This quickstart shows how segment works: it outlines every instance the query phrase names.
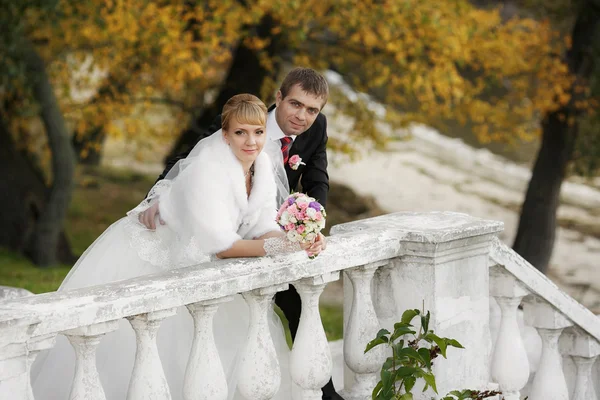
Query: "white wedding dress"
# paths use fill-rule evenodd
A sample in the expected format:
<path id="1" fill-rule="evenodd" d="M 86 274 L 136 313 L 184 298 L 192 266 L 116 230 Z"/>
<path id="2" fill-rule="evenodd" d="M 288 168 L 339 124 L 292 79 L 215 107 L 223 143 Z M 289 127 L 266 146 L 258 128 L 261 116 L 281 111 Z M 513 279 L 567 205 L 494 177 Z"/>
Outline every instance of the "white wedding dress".
<path id="1" fill-rule="evenodd" d="M 60 286 L 59 291 L 92 286 L 193 265 L 210 260 L 213 255 L 230 247 L 239 238 L 250 239 L 279 228 L 275 223 L 277 191 L 271 162 L 265 152 L 260 154 L 255 163 L 255 173 L 250 196 L 246 196 L 245 181 L 241 165 L 224 142 L 220 131 L 214 134 L 179 166 L 175 178 L 157 183 L 149 195 L 149 201 L 144 201 L 124 218 L 111 225 L 83 254 Z M 97 349 L 96 364 L 107 400 L 125 400 L 135 357 L 135 335 L 128 321 L 122 319 L 118 330 L 105 335 Z M 249 321 L 249 309 L 239 293 L 233 301 L 221 304 L 214 318 L 214 336 L 228 382 L 229 399 L 244 399 L 236 389 L 238 360 L 245 345 Z M 181 400 L 185 370 L 192 342 L 193 322 L 186 308 L 181 306 L 176 315 L 163 321 L 157 337 L 158 349 L 173 400 Z M 32 385 L 36 400 L 68 400 L 74 374 L 75 358 L 74 350 L 64 336 L 58 335 L 55 347 L 39 355 L 32 368 Z M 278 356 L 282 376 L 280 390 L 274 399 L 287 400 L 296 397 L 289 373 L 289 353 L 280 319 L 273 311 L 270 321 L 270 328 Z M 137 220 L 137 215 L 159 197 L 160 215 L 167 225 L 157 224 L 157 231 L 147 231 Z"/>

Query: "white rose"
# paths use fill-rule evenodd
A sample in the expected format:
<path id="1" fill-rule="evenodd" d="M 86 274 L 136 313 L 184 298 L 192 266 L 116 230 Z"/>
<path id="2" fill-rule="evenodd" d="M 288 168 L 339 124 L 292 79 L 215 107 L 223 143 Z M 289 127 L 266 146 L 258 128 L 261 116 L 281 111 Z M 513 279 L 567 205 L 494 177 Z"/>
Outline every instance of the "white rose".
<path id="1" fill-rule="evenodd" d="M 287 211 L 284 211 L 281 216 L 280 219 L 280 224 L 282 225 L 286 225 L 290 223 L 289 219 L 290 215 Z"/>
<path id="2" fill-rule="evenodd" d="M 291 223 L 295 223 L 293 224 L 297 223 L 297 219 L 293 216 L 290 216 L 289 218 L 289 222 Z"/>
<path id="3" fill-rule="evenodd" d="M 316 234 L 311 232 L 312 233 L 308 233 L 305 237 L 305 239 L 307 242 L 311 242 L 316 239 Z"/>
<path id="4" fill-rule="evenodd" d="M 292 242 L 297 242 L 298 240 L 298 235 L 296 231 L 294 230 L 287 232 L 287 238 Z"/>
<path id="5" fill-rule="evenodd" d="M 316 216 L 317 211 L 316 210 L 312 208 L 308 208 L 306 211 L 306 215 L 310 218 L 314 219 Z"/>

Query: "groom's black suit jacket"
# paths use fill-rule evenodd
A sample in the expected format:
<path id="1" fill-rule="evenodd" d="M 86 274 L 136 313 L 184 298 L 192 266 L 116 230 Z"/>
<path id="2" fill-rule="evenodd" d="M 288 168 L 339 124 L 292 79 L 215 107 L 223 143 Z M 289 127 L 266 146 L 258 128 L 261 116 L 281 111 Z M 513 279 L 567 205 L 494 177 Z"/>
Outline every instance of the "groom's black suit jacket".
<path id="1" fill-rule="evenodd" d="M 329 186 L 329 177 L 327 171 L 327 164 L 326 145 L 328 140 L 327 131 L 327 121 L 325 116 L 320 112 L 313 125 L 306 131 L 296 137 L 289 152 L 289 156 L 298 155 L 306 165 L 302 165 L 296 170 L 291 169 L 289 165 L 285 165 L 286 173 L 291 191 L 298 191 L 299 183 L 302 188 L 302 192 L 314 198 L 326 208 L 327 197 Z M 168 162 L 165 169 L 158 179 L 159 180 L 164 178 L 177 161 L 186 157 L 192 149 L 175 157 Z M 210 127 L 207 134 L 198 136 L 198 141 L 211 134 L 217 131 L 221 128 L 221 115 L 219 115 Z M 269 109 L 270 112 L 276 107 L 273 105 Z"/>

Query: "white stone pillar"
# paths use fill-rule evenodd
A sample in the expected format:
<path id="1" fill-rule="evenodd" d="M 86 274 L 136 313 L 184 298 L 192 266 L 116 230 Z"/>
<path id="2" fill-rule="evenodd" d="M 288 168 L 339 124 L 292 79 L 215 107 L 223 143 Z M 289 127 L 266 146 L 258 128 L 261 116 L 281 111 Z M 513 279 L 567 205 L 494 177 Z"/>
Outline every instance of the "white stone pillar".
<path id="1" fill-rule="evenodd" d="M 517 318 L 517 310 L 522 300 L 529 292 L 516 278 L 499 266 L 495 266 L 490 269 L 491 280 L 490 285 L 490 293 L 496 300 L 501 310 L 501 320 L 498 331 L 491 366 L 491 373 L 493 381 L 499 384 L 505 400 L 521 400 L 520 391 L 528 382 L 530 370 L 526 349 L 519 328 Z"/>
<path id="2" fill-rule="evenodd" d="M 339 279 L 339 271 L 312 278 L 303 279 L 293 283 L 301 298 L 302 310 L 299 325 L 290 358 L 290 370 L 292 378 L 296 384 L 302 388 L 304 400 L 319 400 L 323 397 L 321 389 L 331 378 L 333 364 L 330 349 L 322 323 L 319 310 L 319 298 L 327 283 Z"/>
<path id="3" fill-rule="evenodd" d="M 393 331 L 394 324 L 400 320 L 399 309 L 398 311 L 394 300 L 396 296 L 392 279 L 393 266 L 391 263 L 387 263 L 376 270 L 372 282 L 372 295 L 375 311 L 379 321 L 380 327 L 386 329 L 391 332 Z"/>
<path id="4" fill-rule="evenodd" d="M 559 349 L 558 342 L 564 328 L 574 325 L 571 321 L 553 307 L 544 301 L 533 297 L 528 297 L 524 302 L 524 313 L 526 323 L 536 328 L 542 340 L 542 354 L 540 360 L 540 364 L 533 381 L 529 398 L 531 400 L 569 400 L 569 393 L 562 365 L 562 357 Z"/>
<path id="5" fill-rule="evenodd" d="M 226 400 L 228 395 L 227 381 L 214 339 L 213 324 L 213 318 L 218 309 L 220 303 L 232 300 L 232 296 L 191 304 L 187 307 L 194 320 L 194 337 L 184 379 L 183 396 L 185 400 Z"/>
<path id="6" fill-rule="evenodd" d="M 351 388 L 345 390 L 345 396 L 348 400 L 368 398 L 378 381 L 378 374 L 385 359 L 385 348 L 381 346 L 375 347 L 368 352 L 364 353 L 367 344 L 374 338 L 380 329 L 380 325 L 373 304 L 371 294 L 371 281 L 376 269 L 388 261 L 365 265 L 345 271 L 351 280 L 353 290 L 352 303 L 347 324 L 344 335 L 344 357 L 347 365 L 354 374 L 354 382 Z"/>
<path id="7" fill-rule="evenodd" d="M 110 321 L 73 329 L 63 332 L 71 343 L 75 351 L 76 357 L 76 365 L 74 378 L 69 398 L 71 400 L 77 400 L 81 399 L 90 400 L 105 400 L 105 396 L 96 367 L 96 349 L 102 337 L 107 333 L 118 329 L 118 321 Z"/>
<path id="8" fill-rule="evenodd" d="M 285 290 L 289 287 L 288 283 L 250 291 L 242 294 L 249 307 L 250 315 L 250 324 L 246 346 L 240 361 L 239 370 L 238 389 L 240 393 L 248 399 L 257 400 L 269 400 L 277 393 L 281 380 L 281 373 L 278 360 L 268 325 L 268 313 L 272 312 L 271 307 L 272 296 L 279 291 Z"/>
<path id="9" fill-rule="evenodd" d="M 49 349 L 53 347 L 55 343 L 56 339 L 56 334 L 47 335 L 31 338 L 27 343 L 28 352 L 27 365 L 27 400 L 34 400 L 34 397 L 31 385 L 30 375 L 31 371 L 31 367 L 35 360 L 37 356 L 41 351 Z"/>
<path id="10" fill-rule="evenodd" d="M 164 319 L 176 314 L 177 309 L 168 309 L 132 316 L 127 318 L 135 331 L 136 339 L 136 352 L 134 365 L 129 385 L 127 396 L 127 400 L 165 399 L 166 400 L 171 399 L 170 390 L 163 369 L 159 355 L 156 340 L 157 333 L 161 323 Z"/>
<path id="11" fill-rule="evenodd" d="M 560 346 L 562 353 L 571 356 L 576 366 L 576 375 L 573 395 L 572 400 L 598 400 L 598 396 L 594 387 L 595 383 L 600 377 L 593 377 L 593 367 L 595 362 L 600 354 L 600 343 L 580 328 L 570 328 L 565 331 L 560 340 Z"/>
<path id="12" fill-rule="evenodd" d="M 375 235 L 398 238 L 399 244 L 398 256 L 391 260 L 391 277 L 396 313 L 400 314 L 407 309 L 425 309 L 431 312 L 430 326 L 438 335 L 458 340 L 466 349 L 448 348 L 448 359 L 441 359 L 434 364 L 434 372 L 439 393 L 445 393 L 455 389 L 485 389 L 491 387 L 490 369 L 491 345 L 489 326 L 489 300 L 490 296 L 488 263 L 491 243 L 497 233 L 503 229 L 502 223 L 450 212 L 427 212 L 423 213 L 401 212 L 335 226 L 331 230 L 333 235 L 368 231 Z M 344 315 L 345 321 L 352 302 L 345 284 Z M 345 388 L 353 383 L 346 378 L 352 374 L 345 372 Z M 414 398 L 429 398 L 434 393 L 428 392 Z M 417 329 L 420 322 L 415 319 Z"/>

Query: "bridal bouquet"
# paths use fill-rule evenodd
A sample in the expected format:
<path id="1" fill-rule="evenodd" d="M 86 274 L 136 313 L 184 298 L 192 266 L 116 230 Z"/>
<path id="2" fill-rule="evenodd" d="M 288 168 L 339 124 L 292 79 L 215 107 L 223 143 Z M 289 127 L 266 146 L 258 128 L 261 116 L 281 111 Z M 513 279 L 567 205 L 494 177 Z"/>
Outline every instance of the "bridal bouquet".
<path id="1" fill-rule="evenodd" d="M 313 198 L 301 193 L 292 193 L 284 202 L 278 211 L 276 221 L 286 233 L 287 237 L 291 242 L 302 243 L 312 243 L 317 237 L 320 231 L 325 227 L 326 215 L 324 207 Z M 309 254 L 309 258 L 313 259 L 317 256 Z"/>

